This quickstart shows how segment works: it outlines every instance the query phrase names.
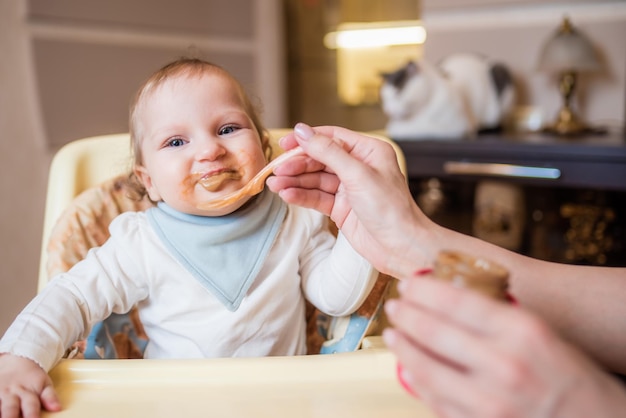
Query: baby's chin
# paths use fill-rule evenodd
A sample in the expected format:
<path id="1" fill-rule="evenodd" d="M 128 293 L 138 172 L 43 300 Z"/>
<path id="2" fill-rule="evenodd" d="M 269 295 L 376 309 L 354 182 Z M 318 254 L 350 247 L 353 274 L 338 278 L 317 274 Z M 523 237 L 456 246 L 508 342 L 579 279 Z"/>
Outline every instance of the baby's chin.
<path id="1" fill-rule="evenodd" d="M 201 208 L 202 202 L 187 201 L 185 202 L 166 202 L 171 208 L 183 213 L 190 215 L 212 217 L 217 217 L 231 214 L 246 204 L 250 200 L 248 199 L 237 201 L 229 205 L 223 207 L 210 209 L 205 209 Z"/>
<path id="2" fill-rule="evenodd" d="M 227 215 L 232 213 L 244 206 L 249 202 L 250 198 L 240 199 L 226 206 L 218 208 L 210 209 L 201 209 L 196 207 L 194 211 L 194 215 L 213 217 L 217 217 Z"/>
<path id="3" fill-rule="evenodd" d="M 240 201 L 230 206 L 218 209 L 204 210 L 202 212 L 202 216 L 218 217 L 228 215 L 236 211 L 246 204 Z"/>

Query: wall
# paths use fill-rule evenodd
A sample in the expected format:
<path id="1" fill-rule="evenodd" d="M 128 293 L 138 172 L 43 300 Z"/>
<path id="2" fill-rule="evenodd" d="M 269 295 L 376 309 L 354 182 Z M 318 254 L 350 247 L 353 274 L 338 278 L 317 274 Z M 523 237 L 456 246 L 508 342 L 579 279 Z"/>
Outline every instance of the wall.
<path id="1" fill-rule="evenodd" d="M 0 191 L 1 198 L 0 211 L 0 263 L 1 267 L 0 282 L 0 334 L 4 331 L 15 315 L 35 293 L 41 235 L 46 174 L 49 159 L 38 107 L 27 29 L 24 20 L 24 5 L 17 1 L 0 1 L 0 47 L 3 57 L 0 63 Z"/>
<path id="2" fill-rule="evenodd" d="M 601 125 L 614 130 L 623 130 L 626 107 L 626 51 L 623 41 L 626 37 L 626 1 L 579 0 L 575 1 L 527 0 L 423 0 L 422 19 L 428 34 L 424 49 L 426 58 L 434 62 L 450 53 L 462 51 L 474 51 L 492 57 L 509 65 L 521 90 L 521 104 L 533 106 L 542 112 L 545 120 L 552 120 L 560 107 L 561 102 L 556 79 L 537 70 L 537 62 L 543 43 L 557 30 L 563 17 L 569 16 L 573 25 L 588 37 L 597 50 L 605 67 L 600 73 L 581 75 L 574 104 L 584 119 L 595 125 Z"/>
<path id="3" fill-rule="evenodd" d="M 384 2 L 385 18 L 400 18 L 414 15 L 415 9 L 421 10 L 421 17 L 428 35 L 424 48 L 425 57 L 435 62 L 449 53 L 464 51 L 478 52 L 502 61 L 510 66 L 520 90 L 520 105 L 530 106 L 538 110 L 546 123 L 553 120 L 562 103 L 555 78 L 536 70 L 537 59 L 542 45 L 557 28 L 565 14 L 569 15 L 574 25 L 588 36 L 597 49 L 605 66 L 603 72 L 581 76 L 574 104 L 583 118 L 592 123 L 620 131 L 624 124 L 626 88 L 626 51 L 622 45 L 626 35 L 626 2 L 622 0 L 428 0 L 409 2 L 402 0 Z M 379 12 L 378 1 L 368 2 L 368 7 L 363 7 L 357 0 L 334 0 L 305 2 L 286 0 L 287 10 L 289 65 L 289 124 L 304 121 L 313 124 L 338 124 L 360 130 L 382 129 L 387 121 L 378 104 L 357 106 L 343 105 L 336 97 L 336 53 L 325 48 L 322 43 L 323 36 L 341 21 L 369 21 L 377 18 L 372 10 Z"/>
<path id="4" fill-rule="evenodd" d="M 232 0 L 221 2 L 207 2 L 203 0 L 182 0 L 175 4 L 165 0 L 113 0 L 105 2 L 74 0 L 2 0 L 0 4 L 0 85 L 0 190 L 2 197 L 0 208 L 0 266 L 0 335 L 19 311 L 35 295 L 48 168 L 53 154 L 64 143 L 81 137 L 126 131 L 128 101 L 141 81 L 161 65 L 179 56 L 192 53 L 209 59 L 225 67 L 239 78 L 252 94 L 260 99 L 264 108 L 263 116 L 268 127 L 281 127 L 286 125 L 286 93 L 283 33 L 282 2 L 278 0 Z"/>
<path id="5" fill-rule="evenodd" d="M 127 111 L 129 99 L 142 81 L 155 69 L 182 55 L 198 56 L 219 64 L 232 73 L 255 96 L 261 97 L 266 106 L 265 121 L 272 126 L 282 126 L 285 105 L 274 99 L 283 99 L 284 91 L 283 81 L 284 63 L 277 55 L 269 57 L 276 49 L 270 37 L 278 32 L 282 25 L 280 2 L 271 0 L 256 3 L 249 0 L 232 0 L 227 3 L 185 0 L 176 3 L 146 0 L 95 2 L 89 4 L 79 0 L 29 0 L 27 20 L 32 39 L 34 63 L 47 140 L 55 148 L 72 139 L 103 133 L 113 133 L 127 130 Z M 261 39 L 265 44 L 259 49 Z M 64 98 L 60 107 L 59 98 Z"/>

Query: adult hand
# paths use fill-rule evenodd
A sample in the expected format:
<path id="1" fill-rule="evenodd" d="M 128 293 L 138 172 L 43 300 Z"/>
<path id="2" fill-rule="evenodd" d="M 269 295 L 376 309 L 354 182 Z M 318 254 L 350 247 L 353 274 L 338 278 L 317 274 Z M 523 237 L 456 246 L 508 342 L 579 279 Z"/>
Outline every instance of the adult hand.
<path id="1" fill-rule="evenodd" d="M 8 354 L 0 354 L 0 418 L 19 418 L 21 413 L 22 418 L 38 418 L 42 407 L 49 411 L 61 411 L 61 406 L 49 376 L 43 369 L 32 360 Z"/>
<path id="2" fill-rule="evenodd" d="M 407 276 L 433 258 L 432 250 L 420 243 L 429 242 L 429 237 L 437 227 L 419 210 L 410 193 L 405 177 L 400 170 L 394 149 L 388 143 L 347 129 L 329 126 L 312 128 L 301 123 L 296 125 L 294 133 L 282 139 L 281 145 L 288 149 L 300 144 L 309 157 L 291 159 L 275 169 L 274 176 L 267 180 L 268 187 L 287 202 L 318 210 L 330 216 L 357 251 L 370 261 L 380 271 L 399 277 Z"/>
<path id="3" fill-rule="evenodd" d="M 397 356 L 402 368 L 402 379 L 443 418 L 468 417 L 564 417 L 614 417 L 623 415 L 626 410 L 626 394 L 621 385 L 571 346 L 561 340 L 540 320 L 523 309 L 491 300 L 472 291 L 427 278 L 412 278 L 399 283 L 400 298 L 386 302 L 386 311 L 393 328 L 386 329 L 383 334 L 386 344 Z"/>

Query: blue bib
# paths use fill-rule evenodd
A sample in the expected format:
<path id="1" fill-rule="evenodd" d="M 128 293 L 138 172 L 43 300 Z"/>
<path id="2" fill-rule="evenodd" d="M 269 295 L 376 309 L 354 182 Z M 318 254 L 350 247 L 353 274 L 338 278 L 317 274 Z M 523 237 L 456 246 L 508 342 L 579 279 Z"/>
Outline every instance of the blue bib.
<path id="1" fill-rule="evenodd" d="M 287 211 L 287 206 L 275 193 L 265 190 L 242 208 L 230 214 L 217 217 L 208 217 L 186 214 L 173 209 L 163 202 L 159 202 L 157 206 L 148 210 L 147 215 L 150 223 L 162 241 L 175 257 L 193 276 L 231 311 L 237 310 L 263 264 L 281 227 Z"/>

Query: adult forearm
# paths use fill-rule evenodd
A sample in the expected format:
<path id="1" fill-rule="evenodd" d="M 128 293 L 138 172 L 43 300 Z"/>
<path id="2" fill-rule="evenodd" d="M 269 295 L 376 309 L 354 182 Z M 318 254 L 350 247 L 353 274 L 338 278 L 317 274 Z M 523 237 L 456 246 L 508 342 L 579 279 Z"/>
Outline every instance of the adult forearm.
<path id="1" fill-rule="evenodd" d="M 522 304 L 540 315 L 565 338 L 581 348 L 607 368 L 615 372 L 626 373 L 626 332 L 626 269 L 568 265 L 534 261 L 533 266 L 526 274 L 516 274 L 513 279 L 513 289 Z"/>

